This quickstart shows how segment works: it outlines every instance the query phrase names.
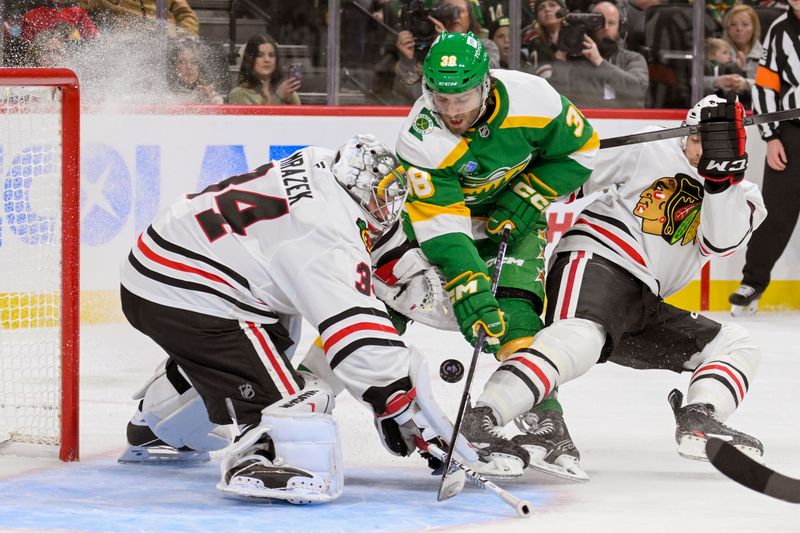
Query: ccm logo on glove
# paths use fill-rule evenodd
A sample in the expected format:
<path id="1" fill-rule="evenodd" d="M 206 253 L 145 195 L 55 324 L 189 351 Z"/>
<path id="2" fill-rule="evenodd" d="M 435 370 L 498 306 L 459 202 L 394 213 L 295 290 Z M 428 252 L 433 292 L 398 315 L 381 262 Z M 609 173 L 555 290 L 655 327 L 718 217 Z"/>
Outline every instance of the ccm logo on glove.
<path id="1" fill-rule="evenodd" d="M 513 191 L 520 197 L 529 201 L 537 210 L 542 211 L 551 203 L 539 193 L 524 182 L 520 181 L 513 187 Z"/>

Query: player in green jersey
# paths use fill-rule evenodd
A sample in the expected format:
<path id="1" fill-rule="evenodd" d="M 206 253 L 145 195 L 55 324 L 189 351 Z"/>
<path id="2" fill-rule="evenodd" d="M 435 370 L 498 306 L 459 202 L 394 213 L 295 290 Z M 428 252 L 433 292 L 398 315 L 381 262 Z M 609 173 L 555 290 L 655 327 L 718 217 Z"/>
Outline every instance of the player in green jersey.
<path id="1" fill-rule="evenodd" d="M 599 145 L 598 136 L 579 110 L 539 77 L 511 70 L 489 70 L 489 58 L 479 39 L 472 33 L 460 34 L 442 33 L 434 42 L 423 64 L 423 96 L 418 100 L 402 128 L 396 152 L 406 168 L 411 192 L 406 207 L 411 228 L 425 255 L 444 275 L 460 329 L 467 340 L 474 344 L 479 326 L 487 331 L 485 348 L 502 361 L 529 348 L 533 337 L 543 326 L 539 315 L 543 308 L 544 252 L 546 241 L 545 208 L 553 201 L 576 191 L 589 177 Z M 500 437 L 493 429 L 497 421 L 489 408 L 476 408 L 466 412 L 464 433 L 486 453 L 520 458 L 519 474 L 528 462 L 527 451 Z M 511 226 L 508 249 L 496 295 L 491 294 L 490 274 L 504 226 Z M 541 408 L 560 409 L 555 399 L 541 403 Z"/>

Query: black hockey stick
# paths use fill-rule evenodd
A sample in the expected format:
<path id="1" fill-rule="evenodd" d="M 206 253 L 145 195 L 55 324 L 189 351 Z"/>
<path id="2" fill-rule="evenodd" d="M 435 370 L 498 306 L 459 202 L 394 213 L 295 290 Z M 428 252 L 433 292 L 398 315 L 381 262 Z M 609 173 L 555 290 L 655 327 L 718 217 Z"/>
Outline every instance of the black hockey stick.
<path id="1" fill-rule="evenodd" d="M 482 350 L 486 337 L 486 330 L 481 327 L 478 332 L 474 349 L 469 367 L 459 408 L 454 425 L 452 437 L 449 442 L 449 447 L 444 461 L 442 476 L 437 497 L 438 501 L 442 501 L 458 494 L 463 485 L 457 487 L 447 484 L 447 480 L 451 472 L 451 462 L 456 440 L 459 434 L 465 411 L 470 399 L 470 388 L 473 380 L 477 359 Z M 495 267 L 492 277 L 491 292 L 495 295 L 503 263 L 510 233 L 510 227 L 506 226 L 503 231 L 498 249 Z"/>
<path id="2" fill-rule="evenodd" d="M 710 462 L 722 473 L 731 479 L 748 488 L 766 495 L 792 503 L 800 503 L 800 480 L 783 475 L 759 463 L 736 448 L 732 444 L 711 436 L 706 442 L 706 454 Z"/>
<path id="3" fill-rule="evenodd" d="M 600 148 L 603 149 L 661 140 L 679 137 L 684 137 L 699 133 L 699 125 L 693 125 L 691 126 L 684 126 L 656 131 L 633 134 L 603 139 L 600 142 Z M 759 115 L 755 115 L 743 118 L 743 125 L 748 126 L 771 122 L 777 122 L 800 118 L 800 109 L 792 109 Z"/>
<path id="4" fill-rule="evenodd" d="M 482 488 L 487 488 L 503 500 L 505 503 L 514 508 L 519 517 L 527 517 L 531 515 L 532 509 L 530 503 L 525 500 L 521 500 L 484 477 L 456 459 L 451 457 L 452 465 L 464 472 L 466 476 L 472 480 Z M 429 453 L 440 460 L 444 460 L 446 456 L 445 452 L 433 443 L 424 443 L 418 444 L 419 447 L 424 446 Z"/>

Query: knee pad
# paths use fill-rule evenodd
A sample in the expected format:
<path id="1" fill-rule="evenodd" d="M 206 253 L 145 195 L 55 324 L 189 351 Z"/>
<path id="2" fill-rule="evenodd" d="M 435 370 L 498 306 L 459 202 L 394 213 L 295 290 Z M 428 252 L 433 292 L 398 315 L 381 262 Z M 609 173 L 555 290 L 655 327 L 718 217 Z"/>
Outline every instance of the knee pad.
<path id="1" fill-rule="evenodd" d="M 136 394 L 133 398 L 141 400 L 142 417 L 156 436 L 167 444 L 175 448 L 187 447 L 199 451 L 214 451 L 222 449 L 230 443 L 230 439 L 224 428 L 210 421 L 205 405 L 202 399 L 175 364 L 175 371 L 167 372 L 166 362 L 160 365 L 145 387 Z M 182 380 L 178 387 L 171 381 L 170 374 L 173 380 Z"/>
<path id="2" fill-rule="evenodd" d="M 297 393 L 281 400 L 263 409 L 262 414 L 275 414 L 283 417 L 285 412 L 290 414 L 306 412 L 330 414 L 335 406 L 335 396 L 331 387 L 326 381 L 308 371 L 299 371 L 305 382 L 304 387 Z"/>
<path id="3" fill-rule="evenodd" d="M 572 318 L 556 322 L 539 332 L 529 345 L 509 355 L 488 381 L 477 403 L 491 407 L 499 417 L 499 421 L 504 425 L 540 402 L 558 386 L 585 373 L 598 361 L 605 339 L 605 329 L 593 321 L 577 318 Z"/>

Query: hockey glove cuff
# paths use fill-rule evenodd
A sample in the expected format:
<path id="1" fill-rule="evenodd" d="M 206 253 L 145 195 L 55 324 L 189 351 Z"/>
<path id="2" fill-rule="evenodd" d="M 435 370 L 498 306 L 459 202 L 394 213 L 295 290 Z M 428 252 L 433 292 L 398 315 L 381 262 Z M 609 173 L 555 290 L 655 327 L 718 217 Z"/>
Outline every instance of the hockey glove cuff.
<path id="1" fill-rule="evenodd" d="M 486 337 L 483 351 L 496 353 L 500 346 L 499 338 L 505 334 L 505 319 L 497 301 L 491 291 L 491 282 L 488 276 L 483 273 L 466 272 L 446 284 L 445 289 L 449 294 L 460 330 L 469 343 L 474 346 L 477 340 L 479 328 L 484 328 L 486 332 Z"/>
<path id="2" fill-rule="evenodd" d="M 520 180 L 512 187 L 499 196 L 495 209 L 491 214 L 486 224 L 486 230 L 489 238 L 496 243 L 500 241 L 505 225 L 509 224 L 511 228 L 508 241 L 509 245 L 512 245 L 527 235 L 539 218 L 542 211 L 549 205 L 549 201 L 524 181 Z"/>
<path id="3" fill-rule="evenodd" d="M 708 193 L 712 194 L 721 192 L 743 180 L 748 161 L 748 157 L 745 150 L 746 136 L 743 121 L 745 113 L 744 108 L 739 101 L 730 101 L 719 103 L 715 106 L 704 107 L 701 111 L 700 127 L 701 143 L 703 152 L 698 164 L 698 173 L 705 178 L 705 188 Z"/>

